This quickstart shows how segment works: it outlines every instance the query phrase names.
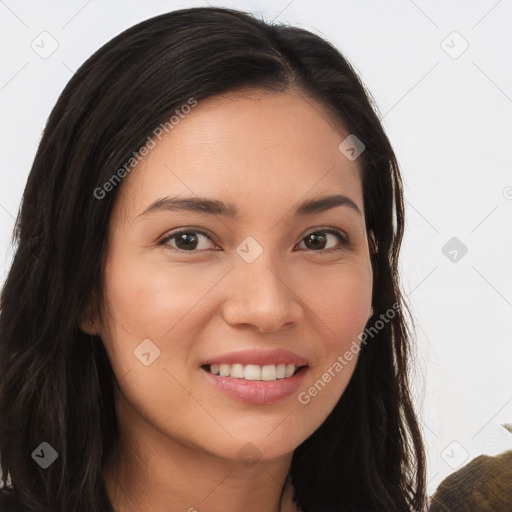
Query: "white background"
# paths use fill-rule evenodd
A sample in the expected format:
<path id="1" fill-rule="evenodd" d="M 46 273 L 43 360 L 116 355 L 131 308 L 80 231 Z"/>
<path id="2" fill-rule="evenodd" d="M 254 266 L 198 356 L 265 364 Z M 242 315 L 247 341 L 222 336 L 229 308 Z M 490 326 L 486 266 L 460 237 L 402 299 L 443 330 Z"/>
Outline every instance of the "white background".
<path id="1" fill-rule="evenodd" d="M 212 5 L 237 8 L 257 13 L 262 17 L 307 28 L 332 41 L 353 64 L 376 100 L 382 121 L 398 157 L 405 185 L 407 223 L 402 252 L 402 282 L 416 318 L 418 356 L 413 386 L 428 450 L 429 492 L 433 491 L 444 477 L 479 454 L 496 454 L 512 447 L 512 435 L 499 424 L 512 422 L 511 361 L 512 263 L 512 65 L 512 0 L 452 1 L 401 0 L 385 1 L 284 0 L 209 1 L 28 1 L 0 0 L 0 111 L 1 115 L 0 216 L 0 276 L 3 283 L 12 257 L 11 234 L 25 184 L 44 126 L 56 99 L 76 69 L 102 45 L 123 30 L 147 18 L 179 8 Z M 443 254 L 442 246 L 455 236 L 469 249 L 463 257 L 459 249 L 456 263 Z M 45 49 L 52 47 L 47 31 L 59 45 L 55 52 L 43 60 L 32 48 L 46 38 Z"/>

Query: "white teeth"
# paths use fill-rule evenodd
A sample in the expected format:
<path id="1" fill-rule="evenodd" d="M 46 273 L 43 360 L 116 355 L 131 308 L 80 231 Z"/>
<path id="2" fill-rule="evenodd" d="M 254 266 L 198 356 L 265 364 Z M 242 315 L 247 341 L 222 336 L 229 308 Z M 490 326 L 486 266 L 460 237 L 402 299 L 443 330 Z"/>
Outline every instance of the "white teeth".
<path id="1" fill-rule="evenodd" d="M 275 365 L 267 365 L 262 367 L 261 374 L 261 380 L 268 381 L 272 380 L 276 380 L 276 369 Z"/>
<path id="2" fill-rule="evenodd" d="M 292 364 L 288 364 L 286 367 L 286 371 L 285 375 L 286 377 L 290 377 L 294 374 L 295 370 L 295 366 Z"/>
<path id="3" fill-rule="evenodd" d="M 295 372 L 297 367 L 292 364 L 286 364 L 282 363 L 277 365 L 268 365 L 262 366 L 250 364 L 249 365 L 235 364 L 231 365 L 227 364 L 210 364 L 210 373 L 223 376 L 229 376 L 233 378 L 263 381 L 272 381 L 277 379 L 290 378 Z"/>
<path id="4" fill-rule="evenodd" d="M 261 367 L 257 365 L 246 365 L 244 369 L 244 378 L 247 380 L 261 380 Z"/>
<path id="5" fill-rule="evenodd" d="M 244 369 L 243 365 L 239 364 L 232 364 L 230 372 L 230 376 L 234 378 L 244 378 Z"/>

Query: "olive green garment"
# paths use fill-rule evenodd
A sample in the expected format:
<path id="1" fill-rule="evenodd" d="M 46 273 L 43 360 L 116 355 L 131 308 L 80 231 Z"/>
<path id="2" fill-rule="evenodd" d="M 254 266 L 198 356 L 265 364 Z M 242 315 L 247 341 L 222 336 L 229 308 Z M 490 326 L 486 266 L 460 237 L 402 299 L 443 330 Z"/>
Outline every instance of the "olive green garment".
<path id="1" fill-rule="evenodd" d="M 431 499 L 430 512 L 512 512 L 512 449 L 495 456 L 480 455 L 463 467 L 445 478 L 438 487 Z"/>

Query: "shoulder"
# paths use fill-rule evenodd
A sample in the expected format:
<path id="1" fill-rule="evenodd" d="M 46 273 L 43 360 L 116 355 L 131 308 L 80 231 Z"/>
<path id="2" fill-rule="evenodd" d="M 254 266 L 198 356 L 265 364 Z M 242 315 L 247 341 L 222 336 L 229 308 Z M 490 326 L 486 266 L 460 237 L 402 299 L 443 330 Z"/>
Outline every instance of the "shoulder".
<path id="1" fill-rule="evenodd" d="M 442 481 L 432 498 L 430 512 L 438 512 L 462 510 L 475 510 L 495 512 L 507 510 L 512 510 L 512 496 L 511 492 L 512 486 L 512 451 L 508 451 L 495 456 L 480 455 L 465 466 L 447 477 Z"/>

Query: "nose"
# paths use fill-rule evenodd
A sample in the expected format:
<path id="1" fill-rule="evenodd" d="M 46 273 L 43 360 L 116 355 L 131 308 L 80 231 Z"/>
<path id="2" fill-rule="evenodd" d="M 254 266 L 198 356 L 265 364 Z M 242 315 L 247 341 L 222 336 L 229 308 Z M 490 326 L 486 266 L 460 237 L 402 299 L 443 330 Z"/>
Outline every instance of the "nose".
<path id="1" fill-rule="evenodd" d="M 293 273 L 284 271 L 281 264 L 271 262 L 269 258 L 264 258 L 265 251 L 260 257 L 250 264 L 240 259 L 230 273 L 230 283 L 223 309 L 223 315 L 226 322 L 237 328 L 250 326 L 262 333 L 269 333 L 292 327 L 300 322 L 304 314 L 304 309 L 296 284 L 290 277 Z"/>

